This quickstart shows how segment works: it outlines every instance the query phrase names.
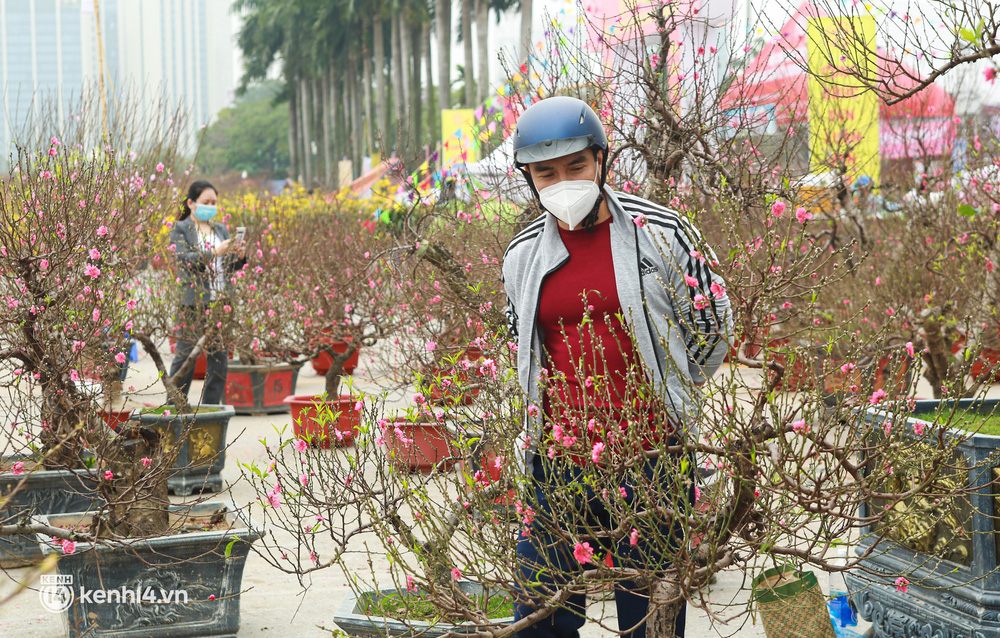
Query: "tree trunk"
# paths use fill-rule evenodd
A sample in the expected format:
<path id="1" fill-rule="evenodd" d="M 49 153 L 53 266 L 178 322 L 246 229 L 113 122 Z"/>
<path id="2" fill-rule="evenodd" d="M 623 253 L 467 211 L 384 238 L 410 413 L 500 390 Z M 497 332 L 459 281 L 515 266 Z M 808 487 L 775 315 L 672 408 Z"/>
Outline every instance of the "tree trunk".
<path id="1" fill-rule="evenodd" d="M 422 107 L 423 97 L 421 89 L 422 81 L 421 73 L 423 56 L 422 51 L 422 44 L 423 40 L 421 27 L 410 27 L 410 31 L 412 43 L 412 77 L 410 101 L 410 118 L 412 122 L 413 133 L 410 137 L 416 150 L 424 147 L 423 132 L 423 111 Z"/>
<path id="2" fill-rule="evenodd" d="M 352 75 L 350 55 L 346 55 L 341 65 L 340 72 L 342 80 L 342 92 L 343 118 L 345 126 L 344 135 L 344 159 L 354 160 L 356 137 L 355 135 L 356 123 L 354 120 L 355 112 L 353 107 L 354 99 L 354 84 Z M 348 184 L 340 183 L 341 189 Z M 351 178 L 353 178 L 353 165 Z"/>
<path id="3" fill-rule="evenodd" d="M 521 0 L 521 19 L 520 36 L 521 40 L 520 61 L 526 63 L 533 49 L 532 34 L 531 35 L 532 25 L 532 0 Z"/>
<path id="4" fill-rule="evenodd" d="M 400 61 L 401 65 L 399 71 L 401 87 L 400 102 L 403 116 L 401 120 L 404 124 L 401 131 L 401 136 L 403 141 L 402 148 L 408 149 L 414 141 L 413 132 L 415 128 L 414 113 L 412 113 L 412 95 L 416 89 L 412 83 L 413 68 L 412 43 L 412 30 L 401 12 L 397 17 L 400 34 Z"/>
<path id="5" fill-rule="evenodd" d="M 478 57 L 477 76 L 478 80 L 476 85 L 478 89 L 477 93 L 476 104 L 483 104 L 487 98 L 489 90 L 489 76 L 490 50 L 488 42 L 489 18 L 489 0 L 477 0 L 476 7 L 476 32 Z"/>
<path id="6" fill-rule="evenodd" d="M 352 104 L 353 110 L 352 119 L 355 124 L 353 131 L 354 141 L 354 152 L 352 165 L 353 179 L 360 177 L 362 173 L 362 162 L 365 155 L 365 148 L 366 134 L 364 129 L 365 123 L 362 116 L 363 112 L 363 91 L 360 85 L 362 81 L 362 73 L 360 61 L 355 57 L 350 68 L 350 76 L 353 87 L 352 92 L 353 100 Z"/>
<path id="7" fill-rule="evenodd" d="M 952 372 L 949 360 L 951 356 L 951 347 L 944 335 L 942 325 L 945 321 L 944 312 L 942 306 L 935 306 L 923 310 L 920 315 L 920 322 L 925 334 L 926 351 L 922 354 L 925 364 L 924 375 L 931 386 L 935 400 L 942 398 L 942 387 L 955 376 Z"/>
<path id="8" fill-rule="evenodd" d="M 289 96 L 289 163 L 290 165 L 288 178 L 295 181 L 301 180 L 299 169 L 299 162 L 297 149 L 299 136 L 298 131 L 297 104 L 296 91 L 293 83 Z"/>
<path id="9" fill-rule="evenodd" d="M 324 176 L 324 186 L 329 189 L 333 187 L 333 179 L 334 167 L 331 152 L 331 114 L 332 99 L 329 67 L 323 70 L 321 78 L 322 110 L 323 142 L 323 154 L 325 171 Z"/>
<path id="10" fill-rule="evenodd" d="M 363 99 L 365 130 L 365 134 L 364 155 L 370 155 L 374 153 L 376 148 L 375 125 L 374 126 L 372 103 L 372 63 L 370 51 L 368 49 L 367 39 L 363 37 L 362 39 L 364 43 L 362 52 L 363 72 L 362 86 L 363 88 Z M 364 22 L 366 31 L 369 20 L 366 18 Z"/>
<path id="11" fill-rule="evenodd" d="M 161 437 L 157 430 L 148 426 L 130 424 L 124 427 L 113 443 L 112 452 L 107 460 L 109 469 L 114 477 L 106 489 L 111 493 L 104 495 L 108 503 L 109 524 L 115 532 L 124 536 L 147 537 L 165 534 L 169 527 L 168 507 L 170 503 L 166 478 L 171 464 L 171 456 L 162 454 Z M 147 468 L 143 462 L 143 458 L 153 460 Z"/>
<path id="12" fill-rule="evenodd" d="M 678 596 L 680 592 L 676 583 L 668 581 L 659 581 L 654 584 L 650 598 L 650 606 L 653 611 L 646 624 L 646 638 L 673 638 L 675 634 L 675 622 L 681 608 L 687 602 L 682 598 L 674 604 L 666 602 Z M 622 626 L 622 630 L 629 629 Z"/>
<path id="13" fill-rule="evenodd" d="M 475 96 L 475 86 L 473 68 L 474 64 L 473 53 L 472 30 L 472 6 L 473 0 L 461 0 L 461 18 L 462 22 L 461 27 L 464 57 L 464 106 L 470 107 L 474 104 Z"/>
<path id="14" fill-rule="evenodd" d="M 405 102 L 403 98 L 404 71 L 405 67 L 403 60 L 403 50 L 401 45 L 400 20 L 393 16 L 392 21 L 391 43 L 392 55 L 392 70 L 391 74 L 393 94 L 392 99 L 394 106 L 395 121 L 394 125 L 395 139 L 395 151 L 402 156 L 405 136 L 403 132 L 405 127 Z"/>
<path id="15" fill-rule="evenodd" d="M 344 144 L 342 132 L 344 128 L 341 122 L 340 96 L 342 89 L 340 85 L 340 77 L 339 70 L 341 66 L 341 60 L 333 60 L 328 72 L 330 89 L 329 96 L 332 114 L 332 122 L 331 122 L 333 141 L 332 156 L 333 154 L 332 183 L 334 188 L 340 188 L 339 177 L 339 161 L 343 155 L 343 148 Z"/>
<path id="16" fill-rule="evenodd" d="M 310 90 L 312 94 L 313 127 L 312 128 L 316 133 L 316 137 L 319 137 L 323 129 L 322 115 L 324 112 L 321 101 L 321 85 L 319 80 L 314 78 L 309 80 Z M 324 174 L 326 169 L 325 163 L 322 171 L 320 170 L 319 163 L 320 159 L 326 155 L 324 152 L 316 155 L 315 177 L 315 181 L 318 186 L 320 180 L 320 176 Z"/>
<path id="17" fill-rule="evenodd" d="M 423 24 L 421 36 L 422 50 L 424 58 L 424 71 L 426 75 L 426 81 L 424 105 L 427 110 L 428 132 L 432 148 L 440 138 L 439 129 L 440 114 L 435 104 L 434 98 L 433 71 L 431 51 L 431 25 L 429 21 Z"/>
<path id="18" fill-rule="evenodd" d="M 451 49 L 452 39 L 451 16 L 451 0 L 436 0 L 436 29 L 438 57 L 438 104 L 440 110 L 450 109 L 452 105 L 451 96 Z"/>
<path id="19" fill-rule="evenodd" d="M 388 95 L 385 80 L 384 33 L 383 20 L 377 16 L 373 19 L 373 38 L 376 92 L 377 96 L 377 122 L 378 128 L 376 140 L 380 136 L 381 147 L 388 148 L 390 136 L 387 127 L 388 110 Z"/>
<path id="20" fill-rule="evenodd" d="M 313 184 L 312 159 L 312 137 L 310 124 L 312 117 L 310 106 L 309 88 L 308 83 L 304 78 L 300 78 L 299 85 L 301 102 L 300 123 L 301 121 L 302 139 L 303 163 L 305 183 L 306 188 L 312 188 Z"/>

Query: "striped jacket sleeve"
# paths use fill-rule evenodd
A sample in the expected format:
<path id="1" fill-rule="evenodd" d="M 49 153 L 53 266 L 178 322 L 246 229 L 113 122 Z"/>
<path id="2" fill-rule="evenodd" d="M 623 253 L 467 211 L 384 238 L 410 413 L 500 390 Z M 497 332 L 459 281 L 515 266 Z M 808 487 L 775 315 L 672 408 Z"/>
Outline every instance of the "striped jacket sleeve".
<path id="1" fill-rule="evenodd" d="M 666 257 L 671 261 L 665 283 L 671 288 L 670 292 L 676 309 L 680 332 L 686 348 L 689 374 L 694 382 L 699 383 L 708 379 L 720 366 L 727 352 L 732 336 L 733 323 L 730 303 L 722 277 L 712 270 L 718 263 L 714 253 L 703 241 L 699 232 L 683 215 L 677 215 L 678 223 L 669 244 L 670 255 Z"/>
<path id="2" fill-rule="evenodd" d="M 501 272 L 501 284 L 503 285 L 507 302 L 506 315 L 507 326 L 511 339 L 516 342 L 518 335 L 518 316 L 513 299 L 513 295 L 505 276 Z"/>

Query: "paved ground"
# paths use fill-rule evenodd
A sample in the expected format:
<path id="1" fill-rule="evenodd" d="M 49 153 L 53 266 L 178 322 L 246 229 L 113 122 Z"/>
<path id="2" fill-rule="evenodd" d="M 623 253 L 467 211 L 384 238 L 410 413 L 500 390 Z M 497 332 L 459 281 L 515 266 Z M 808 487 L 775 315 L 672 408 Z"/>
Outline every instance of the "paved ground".
<path id="1" fill-rule="evenodd" d="M 305 593 L 295 577 L 278 572 L 251 552 L 246 568 L 243 583 L 248 590 L 242 595 L 240 636 L 294 636 L 302 638 L 330 636 L 334 612 L 347 590 L 344 574 L 332 569 L 313 575 L 310 589 Z M 273 426 L 291 423 L 288 414 L 268 417 L 235 417 L 228 428 L 232 445 L 227 455 L 227 465 L 223 475 L 228 482 L 236 483 L 229 495 L 237 504 L 246 504 L 253 500 L 254 495 L 245 482 L 237 482 L 239 475 L 237 461 L 264 460 L 263 450 L 258 440 L 263 437 L 275 438 Z M 17 636 L 21 638 L 53 638 L 64 634 L 62 615 L 50 614 L 41 605 L 35 591 L 29 590 L 0 607 L 0 636 Z M 740 570 L 719 574 L 708 595 L 722 618 L 737 616 L 746 609 L 746 592 L 750 583 Z M 689 612 L 687 636 L 738 636 L 748 638 L 764 635 L 761 625 L 746 615 L 727 625 L 712 621 L 704 611 L 693 609 Z M 132 366 L 127 384 L 153 389 L 135 398 L 141 402 L 159 401 L 162 396 L 152 382 L 156 378 L 151 362 L 145 358 Z M 301 373 L 297 394 L 320 393 L 323 382 L 307 364 Z M 615 613 L 613 600 L 593 600 L 588 613 L 595 618 L 612 618 Z M 6 575 L 0 572 L 0 600 L 11 590 L 12 582 L 22 580 L 26 570 L 12 570 Z M 585 630 L 584 637 L 595 638 L 608 634 L 592 622 Z M 200 382 L 196 382 L 191 394 L 200 393 Z M 826 578 L 820 573 L 820 580 L 825 586 Z"/>

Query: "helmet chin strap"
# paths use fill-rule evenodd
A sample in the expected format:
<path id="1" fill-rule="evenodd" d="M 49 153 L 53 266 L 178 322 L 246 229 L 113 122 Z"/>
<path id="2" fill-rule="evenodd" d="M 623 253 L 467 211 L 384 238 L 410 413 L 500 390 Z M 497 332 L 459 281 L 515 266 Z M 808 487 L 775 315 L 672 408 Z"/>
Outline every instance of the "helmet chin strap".
<path id="1" fill-rule="evenodd" d="M 586 232 L 593 232 L 594 228 L 599 212 L 600 207 L 603 201 L 603 191 L 598 197 L 592 210 L 584 219 L 582 223 L 583 227 Z"/>

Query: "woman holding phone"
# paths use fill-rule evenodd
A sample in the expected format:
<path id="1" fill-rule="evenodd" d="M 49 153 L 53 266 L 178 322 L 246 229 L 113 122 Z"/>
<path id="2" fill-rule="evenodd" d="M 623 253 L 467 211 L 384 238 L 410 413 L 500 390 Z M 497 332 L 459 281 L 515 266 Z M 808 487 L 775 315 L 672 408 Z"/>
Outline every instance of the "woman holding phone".
<path id="1" fill-rule="evenodd" d="M 240 231 L 234 241 L 224 223 L 216 221 L 218 193 L 214 186 L 206 181 L 196 181 L 190 185 L 183 207 L 170 232 L 170 242 L 174 246 L 178 267 L 178 278 L 182 291 L 176 331 L 177 345 L 170 373 L 172 377 L 178 372 L 197 342 L 207 329 L 206 318 L 212 305 L 223 301 L 232 290 L 232 275 L 245 265 L 245 242 Z M 228 352 L 216 336 L 206 343 L 207 368 L 205 384 L 200 404 L 219 404 L 225 401 L 225 385 L 228 368 Z M 179 389 L 187 396 L 194 373 L 193 365 L 178 383 Z"/>

